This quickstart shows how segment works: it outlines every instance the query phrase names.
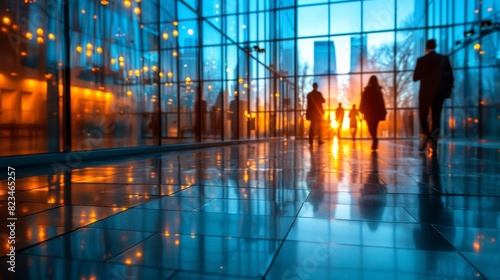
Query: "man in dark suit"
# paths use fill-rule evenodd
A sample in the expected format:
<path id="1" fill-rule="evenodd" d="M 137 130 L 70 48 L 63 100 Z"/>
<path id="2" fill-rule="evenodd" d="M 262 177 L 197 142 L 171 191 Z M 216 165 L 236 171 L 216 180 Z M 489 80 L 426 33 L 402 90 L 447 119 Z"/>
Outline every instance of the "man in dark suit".
<path id="1" fill-rule="evenodd" d="M 317 91 L 318 86 L 317 83 L 313 83 L 313 89 L 307 96 L 307 105 L 306 118 L 311 121 L 309 133 L 309 142 L 312 147 L 313 144 L 314 136 L 317 131 L 318 136 L 318 140 L 319 144 L 323 144 L 322 137 L 322 128 L 321 128 L 323 120 L 323 111 L 322 104 L 326 102 L 321 93 L 321 92 Z"/>
<path id="2" fill-rule="evenodd" d="M 450 62 L 448 57 L 435 52 L 436 44 L 436 40 L 432 39 L 426 42 L 426 55 L 420 57 L 417 61 L 413 79 L 421 82 L 419 93 L 419 116 L 423 137 L 418 151 L 423 152 L 428 143 L 434 153 L 435 152 L 440 131 L 441 112 L 443 107 L 444 99 L 450 97 L 451 88 L 453 87 L 453 76 Z M 432 119 L 432 131 L 430 130 L 428 120 L 429 111 L 431 111 Z"/>

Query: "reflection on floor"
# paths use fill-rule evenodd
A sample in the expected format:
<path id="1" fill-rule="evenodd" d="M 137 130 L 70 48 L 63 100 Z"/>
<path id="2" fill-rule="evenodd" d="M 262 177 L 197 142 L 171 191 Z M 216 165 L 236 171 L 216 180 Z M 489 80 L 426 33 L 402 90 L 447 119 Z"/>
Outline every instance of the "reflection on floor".
<path id="1" fill-rule="evenodd" d="M 381 141 L 377 152 L 370 152 L 370 142 L 341 140 L 310 148 L 306 141 L 268 142 L 143 156 L 132 160 L 117 159 L 104 164 L 54 174 L 48 174 L 18 179 L 16 184 L 15 273 L 8 271 L 9 235 L 7 231 L 8 199 L 6 188 L 0 194 L 0 215 L 3 224 L 0 239 L 2 279 L 347 279 L 490 279 L 499 278 L 500 246 L 500 147 L 454 142 L 441 143 L 437 156 L 419 155 L 415 141 Z"/>

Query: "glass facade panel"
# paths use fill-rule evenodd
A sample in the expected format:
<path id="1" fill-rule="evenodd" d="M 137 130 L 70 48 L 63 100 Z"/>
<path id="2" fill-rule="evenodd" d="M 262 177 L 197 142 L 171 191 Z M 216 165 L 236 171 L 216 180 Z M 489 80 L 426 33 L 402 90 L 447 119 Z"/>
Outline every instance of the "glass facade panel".
<path id="1" fill-rule="evenodd" d="M 396 4 L 397 4 L 396 20 L 397 22 L 396 28 L 408 28 L 423 27 L 425 24 L 425 2 L 417 0 L 397 0 Z"/>
<path id="2" fill-rule="evenodd" d="M 329 33 L 329 27 L 328 23 L 329 13 L 328 5 L 320 5 L 318 6 L 307 6 L 298 8 L 298 23 L 297 21 L 298 29 L 298 37 L 317 36 L 323 36 Z"/>
<path id="3" fill-rule="evenodd" d="M 359 103 L 361 93 L 371 75 L 377 76 L 383 89 L 388 115 L 379 128 L 380 137 L 417 137 L 419 128 L 416 119 L 419 83 L 412 82 L 416 59 L 425 54 L 426 39 L 437 39 L 437 52 L 449 55 L 455 78 L 453 97 L 445 102 L 442 127 L 447 137 L 496 138 L 500 136 L 498 115 L 500 60 L 498 1 L 442 0 L 430 1 L 404 0 L 342 1 L 313 0 L 285 1 L 177 1 L 173 0 L 111 1 L 69 1 L 69 11 L 60 2 L 4 1 L 0 35 L 3 51 L 0 57 L 0 134 L 1 156 L 18 155 L 180 143 L 279 137 L 307 137 L 309 122 L 304 119 L 307 93 L 311 91 L 313 81 L 317 82 L 326 100 L 325 109 L 330 117 L 340 102 L 347 111 Z M 361 124 L 360 136 L 367 137 L 366 125 Z"/>
<path id="4" fill-rule="evenodd" d="M 379 32 L 375 33 L 368 33 L 367 36 L 367 48 L 366 46 L 368 65 L 368 69 L 366 70 L 377 72 L 388 71 L 393 71 L 395 67 L 396 58 L 394 44 L 395 37 L 395 32 Z M 388 72 L 386 76 L 391 74 Z M 386 79 L 390 81 L 390 77 Z"/>
<path id="5" fill-rule="evenodd" d="M 374 31 L 387 30 L 394 29 L 395 25 L 395 13 L 396 5 L 395 0 L 375 0 L 371 1 L 363 1 L 363 32 Z"/>
<path id="6" fill-rule="evenodd" d="M 3 12 L 2 17 L 2 31 L 0 35 L 0 43 L 2 50 L 0 58 L 0 121 L 0 156 L 4 156 L 59 152 L 63 150 L 62 141 L 63 134 L 62 125 L 64 113 L 63 102 L 63 76 L 66 66 L 65 55 L 68 50 L 64 46 L 63 6 L 59 3 L 38 3 L 30 5 L 17 1 L 5 1 L 0 5 Z"/>
<path id="7" fill-rule="evenodd" d="M 330 6 L 330 34 L 355 33 L 361 32 L 361 1 L 352 1 L 354 2 L 342 3 L 335 3 Z"/>

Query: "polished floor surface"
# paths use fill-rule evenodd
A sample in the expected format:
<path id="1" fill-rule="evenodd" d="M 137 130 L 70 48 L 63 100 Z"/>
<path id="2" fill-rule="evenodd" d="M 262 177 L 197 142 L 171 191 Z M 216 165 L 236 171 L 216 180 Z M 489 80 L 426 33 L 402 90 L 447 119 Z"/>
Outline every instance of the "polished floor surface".
<path id="1" fill-rule="evenodd" d="M 53 170 L 22 178 L 22 170 L 17 169 L 15 223 L 15 273 L 8 271 L 9 234 L 7 182 L 3 180 L 0 195 L 0 215 L 3 224 L 0 239 L 1 279 L 500 279 L 500 146 L 494 143 L 451 141 L 441 143 L 437 155 L 422 155 L 417 152 L 416 141 L 380 141 L 378 151 L 370 152 L 370 142 L 343 140 L 310 147 L 306 140 L 266 142 L 175 152 L 124 159 L 116 159 L 91 165 L 74 160 L 52 164 Z M 73 169 L 63 168 L 71 164 Z"/>

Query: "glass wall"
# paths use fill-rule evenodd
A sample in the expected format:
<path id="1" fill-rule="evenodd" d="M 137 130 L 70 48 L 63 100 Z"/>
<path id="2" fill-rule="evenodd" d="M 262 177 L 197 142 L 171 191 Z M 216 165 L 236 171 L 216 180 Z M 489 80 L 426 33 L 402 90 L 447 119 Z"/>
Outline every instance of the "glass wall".
<path id="1" fill-rule="evenodd" d="M 37 3 L 28 4 L 23 1 L 1 1 L 0 6 L 2 17 L 0 39 L 0 156 L 58 152 L 62 151 L 62 137 L 63 91 L 62 74 L 67 65 L 64 59 L 64 55 L 67 50 L 64 46 L 64 28 L 63 7 L 59 1 L 41 1 Z"/>
<path id="2" fill-rule="evenodd" d="M 448 0 L 420 1 L 415 0 L 289 1 L 202 1 L 154 0 L 66 1 L 3 1 L 0 39 L 3 50 L 0 55 L 0 134 L 1 156 L 85 150 L 276 137 L 307 137 L 309 122 L 305 120 L 306 96 L 316 81 L 326 100 L 325 128 L 331 131 L 339 104 L 346 110 L 340 133 L 348 136 L 349 110 L 360 102 L 361 93 L 370 76 L 376 75 L 381 83 L 388 112 L 387 120 L 380 125 L 379 134 L 385 138 L 410 138 L 418 136 L 417 105 L 418 83 L 412 82 L 416 58 L 423 56 L 425 40 L 432 38 L 437 40 L 439 52 L 450 56 L 455 78 L 455 88 L 451 99 L 446 100 L 442 127 L 445 137 L 500 138 L 499 116 L 500 36 L 498 0 Z M 361 125 L 357 137 L 368 137 L 366 125 Z"/>

